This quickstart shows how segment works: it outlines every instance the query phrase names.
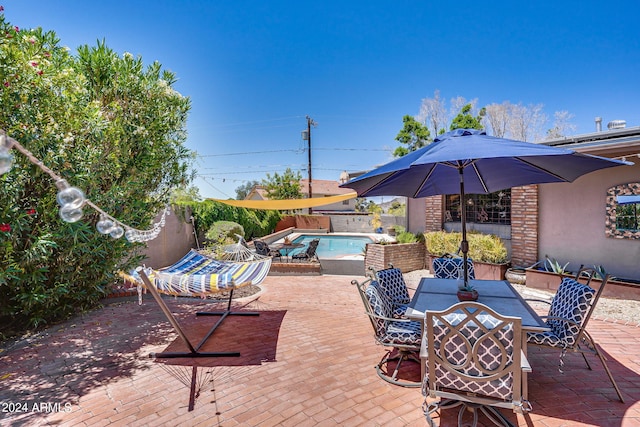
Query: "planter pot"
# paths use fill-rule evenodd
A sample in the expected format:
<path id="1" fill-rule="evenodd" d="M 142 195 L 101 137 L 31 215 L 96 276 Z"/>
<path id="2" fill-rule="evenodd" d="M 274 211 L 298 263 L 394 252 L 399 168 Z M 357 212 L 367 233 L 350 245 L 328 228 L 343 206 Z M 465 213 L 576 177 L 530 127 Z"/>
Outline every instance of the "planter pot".
<path id="1" fill-rule="evenodd" d="M 526 269 L 526 283 L 527 287 L 546 290 L 555 292 L 558 288 L 561 282 L 563 277 L 569 275 L 561 275 L 553 272 L 549 272 L 544 270 L 530 269 Z"/>
<path id="2" fill-rule="evenodd" d="M 526 284 L 526 270 L 523 268 L 508 268 L 505 273 L 505 279 L 513 284 L 524 285 Z"/>
<path id="3" fill-rule="evenodd" d="M 574 274 L 560 275 L 556 273 L 533 269 L 526 269 L 526 286 L 529 287 L 555 292 L 559 286 L 563 277 L 574 277 Z M 614 298 L 640 301 L 640 284 L 613 279 L 610 279 L 607 283 L 603 292 L 602 296 L 608 298 Z M 591 285 L 596 289 L 600 288 L 601 282 L 599 279 L 593 279 Z"/>
<path id="4" fill-rule="evenodd" d="M 478 293 L 475 289 L 473 290 L 458 290 L 457 293 L 457 297 L 459 301 L 477 301 L 478 297 Z"/>

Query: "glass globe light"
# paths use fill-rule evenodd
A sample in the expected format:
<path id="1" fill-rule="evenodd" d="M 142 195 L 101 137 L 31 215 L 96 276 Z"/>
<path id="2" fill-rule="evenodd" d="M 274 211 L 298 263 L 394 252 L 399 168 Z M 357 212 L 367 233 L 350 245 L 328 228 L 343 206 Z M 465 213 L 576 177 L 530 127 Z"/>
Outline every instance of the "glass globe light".
<path id="1" fill-rule="evenodd" d="M 69 205 L 74 208 L 81 208 L 85 201 L 85 196 L 83 192 L 79 189 L 75 187 L 71 187 L 66 180 L 62 179 L 58 181 L 57 180 L 56 185 L 59 189 L 57 196 L 57 201 L 60 206 L 64 206 Z"/>
<path id="2" fill-rule="evenodd" d="M 74 207 L 70 205 L 65 205 L 60 208 L 59 212 L 60 218 L 66 222 L 73 223 L 78 221 L 82 218 L 83 214 L 82 209 L 78 207 Z"/>
<path id="3" fill-rule="evenodd" d="M 114 222 L 108 218 L 104 216 L 101 216 L 101 218 L 96 224 L 96 228 L 99 233 L 104 234 L 109 234 L 110 232 L 115 226 Z"/>
<path id="4" fill-rule="evenodd" d="M 109 232 L 109 233 L 112 238 L 117 239 L 123 236 L 124 234 L 124 230 L 121 226 L 117 225 Z"/>
<path id="5" fill-rule="evenodd" d="M 4 147 L 0 142 L 0 175 L 1 175 L 7 172 L 11 169 L 13 162 L 13 156 L 6 147 Z"/>
<path id="6" fill-rule="evenodd" d="M 130 229 L 125 232 L 125 237 L 128 241 L 133 243 L 134 242 L 138 241 L 138 234 L 135 230 L 131 229 Z"/>

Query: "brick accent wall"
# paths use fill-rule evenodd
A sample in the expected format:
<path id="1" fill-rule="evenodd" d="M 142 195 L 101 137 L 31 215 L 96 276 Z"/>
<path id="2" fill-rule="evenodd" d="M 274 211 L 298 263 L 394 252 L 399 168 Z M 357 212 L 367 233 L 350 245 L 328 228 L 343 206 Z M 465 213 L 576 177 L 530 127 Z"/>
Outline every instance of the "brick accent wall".
<path id="1" fill-rule="evenodd" d="M 425 265 L 425 245 L 421 243 L 406 243 L 402 244 L 390 244 L 386 245 L 374 244 L 368 244 L 365 257 L 365 272 L 370 266 L 377 270 L 388 268 L 390 262 L 394 267 L 400 269 L 403 273 L 423 269 Z"/>
<path id="2" fill-rule="evenodd" d="M 516 187 L 512 188 L 511 193 L 511 262 L 513 266 L 528 267 L 538 261 L 538 185 L 528 185 L 530 186 Z"/>
<path id="3" fill-rule="evenodd" d="M 437 231 L 441 231 L 443 229 L 444 211 L 444 196 L 437 195 L 425 198 L 425 207 L 426 211 L 425 220 L 425 232 Z"/>

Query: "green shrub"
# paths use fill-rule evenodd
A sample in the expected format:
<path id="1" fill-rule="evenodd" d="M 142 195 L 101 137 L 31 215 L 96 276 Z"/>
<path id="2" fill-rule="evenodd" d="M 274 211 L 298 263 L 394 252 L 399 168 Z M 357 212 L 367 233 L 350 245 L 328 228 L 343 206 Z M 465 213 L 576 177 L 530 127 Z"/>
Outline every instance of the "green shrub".
<path id="1" fill-rule="evenodd" d="M 214 244 L 225 244 L 235 242 L 238 240 L 237 235 L 244 237 L 244 228 L 238 223 L 230 221 L 216 221 L 209 229 L 204 236 Z"/>
<path id="2" fill-rule="evenodd" d="M 251 239 L 264 236 L 273 232 L 277 223 L 281 220 L 281 215 L 279 211 L 269 210 L 258 210 L 235 207 L 211 200 L 206 200 L 202 202 L 191 202 L 179 203 L 181 205 L 190 207 L 195 223 L 196 229 L 200 235 L 198 237 L 201 241 L 205 230 L 209 230 L 214 223 L 218 221 L 232 221 L 243 227 L 245 240 L 249 241 Z"/>
<path id="3" fill-rule="evenodd" d="M 500 238 L 494 235 L 475 233 L 467 233 L 467 238 L 469 242 L 469 251 L 468 256 L 474 260 L 474 261 L 499 264 L 507 262 L 507 250 L 504 244 Z M 462 234 L 458 232 L 450 232 L 440 231 L 425 233 L 425 238 L 427 250 L 430 255 L 441 256 L 447 253 L 456 254 L 462 240 Z"/>
<path id="4" fill-rule="evenodd" d="M 185 146 L 187 116 L 191 102 L 173 89 L 177 77 L 154 62 L 146 66 L 142 59 L 129 54 L 119 55 L 99 41 L 97 47 L 81 46 L 74 57 L 53 32 L 40 29 L 19 29 L 5 20 L 4 14 L 0 12 L 0 80 L 3 84 L 0 94 L 0 127 L 69 184 L 81 188 L 92 202 L 129 226 L 146 230 L 159 210 L 165 206 L 171 189 L 190 182 L 189 162 L 194 158 Z M 139 264 L 138 250 L 145 245 L 101 235 L 94 229 L 100 215 L 89 206 L 84 206 L 84 217 L 76 223 L 65 223 L 59 218 L 56 197 L 57 190 L 50 176 L 34 165 L 24 156 L 14 151 L 14 167 L 0 177 L 0 224 L 4 224 L 0 237 L 0 339 L 22 333 L 28 328 L 39 327 L 59 321 L 96 306 L 117 279 L 117 272 Z"/>
<path id="5" fill-rule="evenodd" d="M 414 243 L 419 241 L 417 236 L 413 233 L 407 231 L 403 231 L 396 235 L 396 241 L 399 243 Z"/>

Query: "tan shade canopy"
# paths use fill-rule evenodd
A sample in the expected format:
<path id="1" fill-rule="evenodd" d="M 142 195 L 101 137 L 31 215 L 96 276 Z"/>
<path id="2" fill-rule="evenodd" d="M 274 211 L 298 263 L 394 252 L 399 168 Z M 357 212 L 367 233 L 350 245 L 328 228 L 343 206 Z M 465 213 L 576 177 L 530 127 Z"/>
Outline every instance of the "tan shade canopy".
<path id="1" fill-rule="evenodd" d="M 358 197 L 357 193 L 354 192 L 345 194 L 325 197 L 298 199 L 276 200 L 237 200 L 207 199 L 237 207 L 241 207 L 251 209 L 274 210 L 293 210 L 327 205 Z"/>

